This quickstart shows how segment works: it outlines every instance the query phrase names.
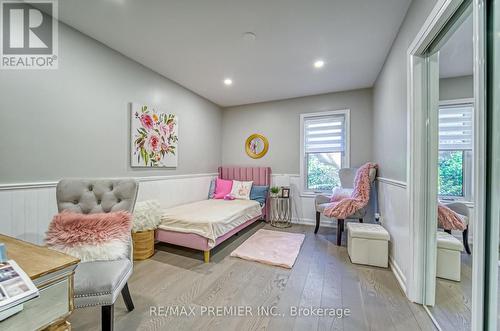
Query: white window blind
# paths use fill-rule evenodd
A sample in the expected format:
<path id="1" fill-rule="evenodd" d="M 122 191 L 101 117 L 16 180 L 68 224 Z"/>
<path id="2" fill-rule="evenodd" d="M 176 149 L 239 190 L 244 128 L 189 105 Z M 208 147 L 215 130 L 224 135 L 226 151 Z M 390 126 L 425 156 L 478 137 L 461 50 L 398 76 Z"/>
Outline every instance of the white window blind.
<path id="1" fill-rule="evenodd" d="M 453 106 L 442 106 L 439 110 L 439 150 L 472 150 L 473 144 L 472 140 L 473 134 L 472 132 L 473 126 L 472 118 L 473 114 L 473 109 L 471 105 L 458 105 Z"/>
<path id="2" fill-rule="evenodd" d="M 332 115 L 317 117 L 306 118 L 304 121 L 304 145 L 306 153 L 320 153 L 343 152 L 345 151 L 345 116 L 341 114 L 339 115 Z"/>

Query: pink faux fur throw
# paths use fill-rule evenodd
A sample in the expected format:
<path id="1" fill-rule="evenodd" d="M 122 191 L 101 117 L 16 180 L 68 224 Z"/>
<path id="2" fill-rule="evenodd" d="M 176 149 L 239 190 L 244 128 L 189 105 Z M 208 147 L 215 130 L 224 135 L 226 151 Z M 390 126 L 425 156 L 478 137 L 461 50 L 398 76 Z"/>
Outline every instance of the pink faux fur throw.
<path id="1" fill-rule="evenodd" d="M 460 217 L 457 213 L 446 206 L 438 202 L 438 226 L 446 230 L 458 230 L 462 231 L 466 229 L 466 226 Z"/>
<path id="2" fill-rule="evenodd" d="M 130 213 L 122 211 L 108 213 L 82 214 L 65 211 L 55 215 L 47 230 L 45 241 L 48 247 L 79 258 L 82 262 L 100 260 L 112 260 L 126 258 L 129 253 L 130 236 L 132 224 L 132 217 Z"/>
<path id="3" fill-rule="evenodd" d="M 366 163 L 358 169 L 355 178 L 354 189 L 350 197 L 341 199 L 340 201 L 334 201 L 325 208 L 324 213 L 325 216 L 339 219 L 344 219 L 349 216 L 352 215 L 367 205 L 370 195 L 370 188 L 371 184 L 369 176 L 371 169 L 376 169 L 377 165 L 373 163 Z"/>

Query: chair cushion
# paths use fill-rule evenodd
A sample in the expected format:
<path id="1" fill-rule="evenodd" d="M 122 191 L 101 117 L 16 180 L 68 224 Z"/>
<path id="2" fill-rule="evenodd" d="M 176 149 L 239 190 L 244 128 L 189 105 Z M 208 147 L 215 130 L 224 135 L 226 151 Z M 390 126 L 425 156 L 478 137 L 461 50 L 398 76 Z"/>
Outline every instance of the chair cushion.
<path id="1" fill-rule="evenodd" d="M 132 272 L 132 265 L 131 261 L 127 259 L 121 260 L 85 262 L 78 265 L 75 271 L 74 282 L 74 289 L 75 307 L 78 308 L 100 305 L 110 305 L 114 303 L 121 290 L 126 283 Z"/>
<path id="2" fill-rule="evenodd" d="M 348 219 L 355 219 L 364 218 L 366 215 L 366 208 L 363 208 L 359 210 L 354 214 L 346 218 Z M 326 203 L 324 203 L 316 205 L 316 211 L 322 213 L 329 204 L 330 206 L 330 202 Z"/>
<path id="3" fill-rule="evenodd" d="M 437 247 L 439 248 L 457 251 L 461 251 L 463 250 L 463 246 L 461 242 L 458 239 L 451 235 L 445 232 L 438 231 L 437 234 Z"/>
<path id="4" fill-rule="evenodd" d="M 330 202 L 326 203 L 319 204 L 316 206 L 316 210 L 321 213 L 323 212 L 326 207 L 331 203 Z"/>
<path id="5" fill-rule="evenodd" d="M 380 240 L 386 240 L 386 241 L 390 240 L 389 233 L 382 226 L 378 224 L 364 223 L 347 223 L 346 227 L 348 228 L 349 233 L 352 238 L 358 238 Z"/>

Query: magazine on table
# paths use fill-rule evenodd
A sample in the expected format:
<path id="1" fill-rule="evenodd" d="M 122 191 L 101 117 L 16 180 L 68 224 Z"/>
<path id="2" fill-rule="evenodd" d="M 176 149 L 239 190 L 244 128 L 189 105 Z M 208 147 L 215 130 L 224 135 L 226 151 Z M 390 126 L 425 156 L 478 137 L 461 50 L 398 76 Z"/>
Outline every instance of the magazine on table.
<path id="1" fill-rule="evenodd" d="M 39 292 L 35 285 L 24 271 L 18 266 L 16 262 L 12 260 L 8 260 L 7 262 L 0 263 L 0 312 L 6 310 L 39 296 Z"/>

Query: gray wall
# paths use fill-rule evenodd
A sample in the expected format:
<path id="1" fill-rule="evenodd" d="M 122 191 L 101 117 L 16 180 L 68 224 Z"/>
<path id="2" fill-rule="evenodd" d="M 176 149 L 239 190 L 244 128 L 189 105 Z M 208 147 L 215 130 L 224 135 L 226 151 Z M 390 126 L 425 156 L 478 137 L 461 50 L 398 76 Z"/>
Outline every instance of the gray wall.
<path id="1" fill-rule="evenodd" d="M 374 86 L 373 99 L 374 122 L 375 128 L 373 138 L 374 159 L 380 165 L 379 176 L 402 181 L 406 181 L 407 133 L 407 62 L 406 53 L 408 48 L 435 4 L 437 0 L 413 0 L 409 8 L 404 21 L 388 55 Z"/>
<path id="2" fill-rule="evenodd" d="M 439 86 L 439 100 L 453 100 L 467 98 L 473 98 L 473 76 L 460 76 L 462 77 L 444 78 L 440 79 Z"/>
<path id="3" fill-rule="evenodd" d="M 351 131 L 351 166 L 358 166 L 372 159 L 371 140 L 373 128 L 372 123 L 372 89 L 363 89 L 353 91 L 334 93 L 269 102 L 233 107 L 224 109 L 223 120 L 223 164 L 233 165 L 270 166 L 275 173 L 299 174 L 300 136 L 300 114 L 304 113 L 325 111 L 329 110 L 350 109 Z M 261 133 L 269 139 L 269 151 L 263 158 L 255 160 L 246 155 L 244 145 L 247 138 L 251 133 Z"/>
<path id="4" fill-rule="evenodd" d="M 59 34 L 60 62 L 58 71 L 14 70 L 0 72 L 0 156 L 0 183 L 6 183 L 54 180 L 70 176 L 141 176 L 215 172 L 221 160 L 221 136 L 222 110 L 214 104 L 103 45 L 60 23 Z M 177 169 L 136 170 L 129 167 L 129 101 L 150 104 L 160 109 L 179 114 L 179 165 Z"/>

